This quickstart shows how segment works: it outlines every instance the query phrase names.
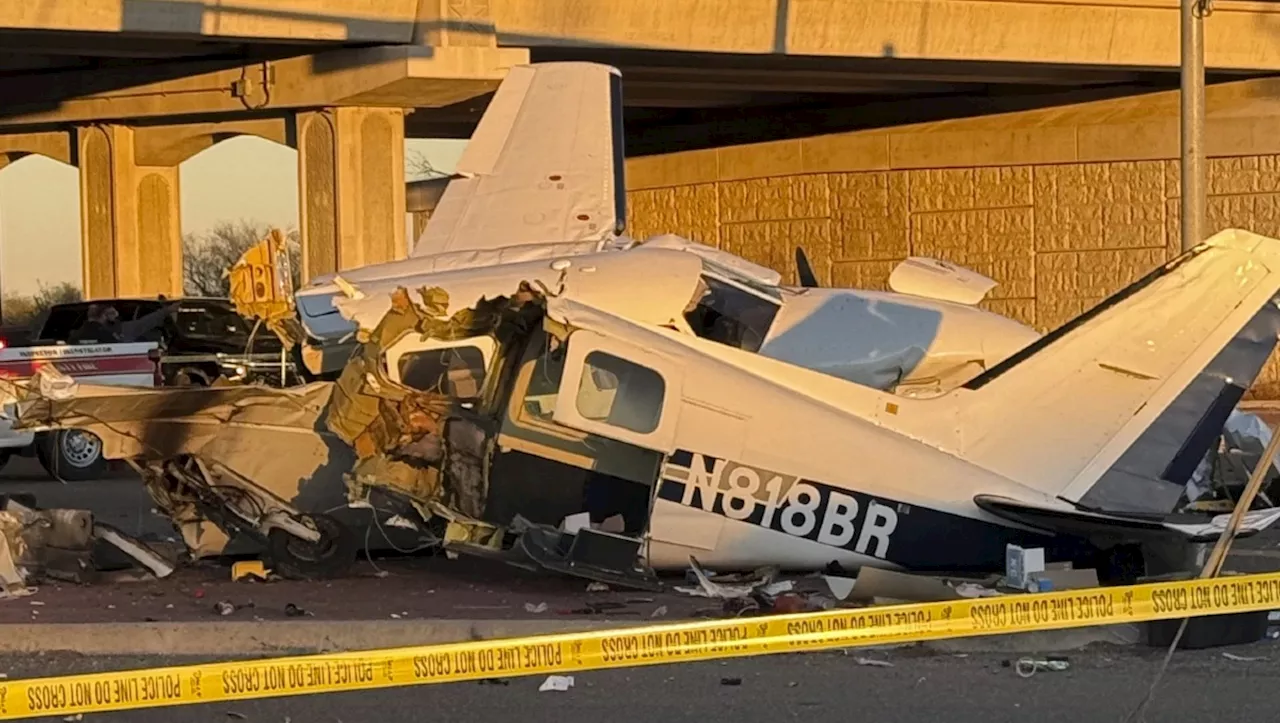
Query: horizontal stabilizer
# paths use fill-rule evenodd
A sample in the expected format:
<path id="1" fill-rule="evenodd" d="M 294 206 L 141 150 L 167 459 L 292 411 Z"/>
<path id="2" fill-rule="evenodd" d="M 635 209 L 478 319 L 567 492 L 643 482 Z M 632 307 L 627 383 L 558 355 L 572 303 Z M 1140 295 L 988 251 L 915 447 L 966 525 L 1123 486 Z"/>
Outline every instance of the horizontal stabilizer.
<path id="1" fill-rule="evenodd" d="M 1280 241 L 1239 230 L 1227 230 L 1164 265 L 966 384 L 956 397 L 961 425 L 960 451 L 967 460 L 1077 507 L 1114 515 L 1167 514 L 1178 508 L 1188 480 L 1245 391 L 1253 385 L 1280 335 L 1280 311 L 1275 300 L 1280 289 Z"/>
<path id="2" fill-rule="evenodd" d="M 996 516 L 1050 533 L 1061 533 L 1089 539 L 1109 539 L 1127 542 L 1158 541 L 1176 537 L 1190 543 L 1213 542 L 1222 534 L 1231 515 L 1191 515 L 1129 516 L 1091 512 L 1072 508 L 1064 503 L 1062 507 L 1037 504 L 995 495 L 976 495 L 974 501 L 978 507 Z M 1238 538 L 1248 537 L 1274 524 L 1280 517 L 1280 508 L 1269 508 L 1246 513 L 1237 534 Z"/>

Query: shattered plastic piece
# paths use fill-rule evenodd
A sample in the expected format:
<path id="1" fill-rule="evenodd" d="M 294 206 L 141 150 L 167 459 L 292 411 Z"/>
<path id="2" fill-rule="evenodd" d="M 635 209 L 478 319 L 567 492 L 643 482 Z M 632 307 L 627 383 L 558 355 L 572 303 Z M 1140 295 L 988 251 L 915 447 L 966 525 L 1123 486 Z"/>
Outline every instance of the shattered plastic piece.
<path id="1" fill-rule="evenodd" d="M 47 364 L 36 369 L 35 377 L 40 394 L 45 397 L 59 401 L 70 399 L 76 396 L 78 384 L 74 378 L 58 369 L 52 364 Z"/>
<path id="2" fill-rule="evenodd" d="M 607 585 L 599 582 L 592 582 L 587 585 L 586 591 L 590 593 L 601 592 L 609 592 L 611 588 Z"/>
<path id="3" fill-rule="evenodd" d="M 990 597 L 1000 596 L 1003 594 L 997 590 L 974 583 L 960 583 L 953 586 L 960 596 L 967 598 Z"/>
<path id="4" fill-rule="evenodd" d="M 1069 669 L 1069 662 L 1064 659 L 1042 659 L 1022 658 L 1017 661 L 1015 665 L 1015 672 L 1021 677 L 1028 678 L 1033 676 L 1038 671 L 1042 670 L 1060 672 Z"/>
<path id="5" fill-rule="evenodd" d="M 664 617 L 668 612 L 668 606 L 662 605 L 655 609 L 649 617 L 654 618 Z"/>
<path id="6" fill-rule="evenodd" d="M 269 572 L 265 567 L 262 561 L 257 560 L 251 561 L 238 561 L 234 563 L 232 567 L 231 576 L 233 581 L 239 581 L 246 578 L 257 579 L 263 581 L 267 581 L 269 576 Z"/>
<path id="7" fill-rule="evenodd" d="M 563 692 L 567 691 L 574 686 L 575 681 L 573 676 L 565 676 L 551 675 L 539 686 L 539 692 Z"/>
<path id="8" fill-rule="evenodd" d="M 691 555 L 690 559 L 691 571 L 699 584 L 699 588 L 683 587 L 674 588 L 679 592 L 694 596 L 726 600 L 731 600 L 749 597 L 756 587 L 755 585 L 728 585 L 712 582 L 707 573 Z"/>
<path id="9" fill-rule="evenodd" d="M 419 526 L 402 515 L 395 515 L 384 522 L 387 526 L 417 531 Z"/>
<path id="10" fill-rule="evenodd" d="M 222 616 L 228 616 L 234 613 L 236 608 L 233 604 L 227 601 L 220 601 L 216 603 L 215 602 L 214 611 Z"/>
<path id="11" fill-rule="evenodd" d="M 524 608 L 526 612 L 533 613 L 542 613 L 547 611 L 548 607 L 547 602 L 541 602 L 536 605 L 529 603 L 525 603 Z"/>

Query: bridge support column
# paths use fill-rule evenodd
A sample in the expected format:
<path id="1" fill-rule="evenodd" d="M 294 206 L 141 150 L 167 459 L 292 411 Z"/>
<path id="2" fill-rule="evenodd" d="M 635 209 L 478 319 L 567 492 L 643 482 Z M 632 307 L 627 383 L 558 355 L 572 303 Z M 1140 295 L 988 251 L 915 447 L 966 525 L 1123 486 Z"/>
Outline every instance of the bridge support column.
<path id="1" fill-rule="evenodd" d="M 180 214 L 179 171 L 177 166 L 142 166 L 135 161 L 134 129 L 123 125 L 106 124 L 77 128 L 77 163 L 80 174 L 83 274 L 83 292 L 88 299 L 130 295 L 181 295 L 183 287 Z"/>
<path id="2" fill-rule="evenodd" d="M 404 110 L 397 108 L 359 107 L 338 107 L 297 113 L 295 117 L 298 154 L 300 221 L 304 280 L 336 271 L 403 258 L 407 256 L 404 153 Z"/>

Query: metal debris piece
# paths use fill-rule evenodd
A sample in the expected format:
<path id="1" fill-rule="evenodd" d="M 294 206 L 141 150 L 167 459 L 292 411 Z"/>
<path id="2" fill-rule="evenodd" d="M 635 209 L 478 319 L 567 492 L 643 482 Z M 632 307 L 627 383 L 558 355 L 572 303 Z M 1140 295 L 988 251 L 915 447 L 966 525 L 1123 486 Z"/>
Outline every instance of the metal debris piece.
<path id="1" fill-rule="evenodd" d="M 1064 659 L 1042 659 L 1022 658 L 1017 661 L 1015 665 L 1015 671 L 1020 677 L 1027 678 L 1034 676 L 1040 670 L 1059 672 L 1069 669 L 1069 662 Z"/>
<path id="2" fill-rule="evenodd" d="M 859 665 L 877 667 L 894 667 L 894 664 L 888 661 L 862 657 L 855 657 L 855 663 Z"/>
<path id="3" fill-rule="evenodd" d="M 539 686 L 539 692 L 563 692 L 567 691 L 574 686 L 575 681 L 574 676 L 565 676 L 551 675 Z"/>

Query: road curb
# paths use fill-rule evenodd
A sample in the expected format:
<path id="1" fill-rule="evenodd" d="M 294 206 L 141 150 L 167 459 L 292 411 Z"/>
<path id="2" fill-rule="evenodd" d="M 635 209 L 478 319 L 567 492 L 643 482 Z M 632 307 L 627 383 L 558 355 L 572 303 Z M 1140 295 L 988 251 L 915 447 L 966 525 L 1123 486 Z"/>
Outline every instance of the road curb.
<path id="1" fill-rule="evenodd" d="M 16 624 L 0 625 L 0 654 L 70 652 L 86 655 L 143 655 L 250 656 L 268 654 L 303 654 L 391 648 L 633 627 L 657 622 L 628 620 L 515 620 L 321 621 L 299 620 L 295 621 L 235 622 Z M 1114 625 L 1096 627 L 929 641 L 917 645 L 922 649 L 940 653 L 974 653 L 1067 652 L 1095 644 L 1131 645 L 1139 641 L 1138 625 Z"/>

